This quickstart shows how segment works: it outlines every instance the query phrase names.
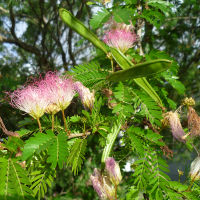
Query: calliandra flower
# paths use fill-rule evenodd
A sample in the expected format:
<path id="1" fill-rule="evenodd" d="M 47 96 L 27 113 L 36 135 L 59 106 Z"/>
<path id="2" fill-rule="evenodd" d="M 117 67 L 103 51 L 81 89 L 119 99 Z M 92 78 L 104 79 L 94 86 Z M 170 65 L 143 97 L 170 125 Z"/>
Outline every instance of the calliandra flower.
<path id="1" fill-rule="evenodd" d="M 28 86 L 21 89 L 18 89 L 14 91 L 14 92 L 10 94 L 11 101 L 11 105 L 16 108 L 27 113 L 35 119 L 39 119 L 44 113 L 49 103 L 47 96 L 44 94 L 42 92 L 39 88 L 33 85 L 28 85 Z"/>
<path id="2" fill-rule="evenodd" d="M 200 179 L 200 156 L 199 156 L 191 163 L 190 172 L 189 174 L 192 180 L 195 181 Z"/>
<path id="3" fill-rule="evenodd" d="M 109 157 L 108 157 L 105 162 L 105 168 L 107 172 L 110 179 L 114 185 L 118 185 L 122 179 L 122 177 L 119 165 L 114 159 L 115 158 Z"/>
<path id="4" fill-rule="evenodd" d="M 108 178 L 109 177 L 105 177 L 104 175 L 103 180 L 103 187 L 105 192 L 108 199 L 114 199 L 115 197 L 115 188 L 113 184 L 112 186 L 112 184 Z"/>
<path id="5" fill-rule="evenodd" d="M 90 177 L 90 179 L 92 183 L 94 189 L 97 193 L 101 200 L 102 199 L 107 199 L 106 191 L 105 190 L 103 186 L 103 178 L 98 170 L 98 168 L 97 170 L 95 167 L 94 172 Z"/>
<path id="6" fill-rule="evenodd" d="M 181 125 L 179 117 L 177 112 L 173 112 L 171 111 L 165 114 L 164 122 L 165 120 L 165 124 L 167 120 L 169 124 L 170 125 L 173 137 L 180 141 L 180 142 L 184 142 L 184 138 L 183 140 L 185 134 L 183 130 L 182 125 Z"/>
<path id="7" fill-rule="evenodd" d="M 106 31 L 104 36 L 103 39 L 103 40 L 108 46 L 119 49 L 121 52 L 125 53 L 129 48 L 133 47 L 133 46 L 137 39 L 137 35 L 134 33 L 133 28 L 131 25 L 127 25 L 122 23 L 111 22 L 110 30 Z"/>
<path id="8" fill-rule="evenodd" d="M 52 72 L 48 72 L 42 81 L 38 82 L 38 86 L 43 93 L 48 95 L 50 103 L 49 107 L 48 107 L 46 112 L 50 112 L 55 114 L 57 112 L 60 110 L 64 110 L 68 107 L 72 100 L 75 94 L 75 92 L 73 88 L 73 83 L 72 79 L 66 79 L 59 76 L 56 73 Z"/>
<path id="9" fill-rule="evenodd" d="M 196 136 L 200 135 L 200 118 L 194 109 L 190 106 L 188 108 L 188 127 L 190 131 L 190 133 L 191 135 Z"/>
<path id="10" fill-rule="evenodd" d="M 89 108 L 91 111 L 94 105 L 95 98 L 94 95 L 94 91 L 92 92 L 80 82 L 79 83 L 78 81 L 74 83 L 74 89 L 79 93 L 81 100 L 81 101 L 85 108 Z"/>

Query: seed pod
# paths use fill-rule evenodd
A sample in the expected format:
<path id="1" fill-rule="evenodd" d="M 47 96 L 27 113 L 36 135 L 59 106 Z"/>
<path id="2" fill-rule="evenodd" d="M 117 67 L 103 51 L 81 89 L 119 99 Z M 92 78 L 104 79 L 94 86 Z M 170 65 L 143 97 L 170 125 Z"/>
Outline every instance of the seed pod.
<path id="1" fill-rule="evenodd" d="M 106 168 L 106 170 L 111 181 L 114 185 L 118 185 L 122 179 L 122 177 L 119 165 L 114 159 L 115 158 L 109 157 L 108 157 L 105 162 Z"/>
<path id="2" fill-rule="evenodd" d="M 191 163 L 190 172 L 189 174 L 191 179 L 195 181 L 200 179 L 200 156 L 199 156 Z"/>

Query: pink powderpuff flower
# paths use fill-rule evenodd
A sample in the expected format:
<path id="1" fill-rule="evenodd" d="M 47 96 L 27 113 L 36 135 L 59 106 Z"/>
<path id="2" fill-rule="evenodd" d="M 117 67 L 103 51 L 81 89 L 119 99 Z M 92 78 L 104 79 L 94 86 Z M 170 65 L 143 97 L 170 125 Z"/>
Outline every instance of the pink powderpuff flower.
<path id="1" fill-rule="evenodd" d="M 89 108 L 91 111 L 94 105 L 95 98 L 94 93 L 94 91 L 92 92 L 80 82 L 79 83 L 78 81 L 74 83 L 74 89 L 79 93 L 82 103 L 83 104 L 85 108 Z"/>
<path id="2" fill-rule="evenodd" d="M 43 93 L 44 94 L 46 94 L 49 98 L 50 104 L 48 107 L 47 111 L 49 114 L 49 112 L 54 114 L 60 110 L 64 110 L 68 107 L 72 100 L 75 94 L 74 88 L 73 87 L 73 83 L 72 79 L 66 79 L 57 75 L 56 73 L 52 72 L 48 72 L 42 81 L 38 82 L 38 86 Z M 50 108 L 50 112 L 49 110 Z"/>
<path id="3" fill-rule="evenodd" d="M 97 193 L 100 199 L 107 199 L 106 191 L 105 190 L 103 184 L 103 178 L 98 169 L 96 169 L 95 167 L 94 172 L 90 177 L 90 179 L 92 183 L 94 189 Z"/>
<path id="4" fill-rule="evenodd" d="M 42 91 L 37 87 L 33 85 L 28 85 L 28 86 L 21 89 L 18 89 L 14 91 L 14 92 L 10 94 L 11 101 L 11 105 L 14 107 L 27 113 L 35 119 L 39 119 L 44 113 L 49 103 L 48 98 L 46 98 L 46 95 L 42 93 Z"/>
<path id="5" fill-rule="evenodd" d="M 137 39 L 137 36 L 132 29 L 133 29 L 133 27 L 129 25 L 123 24 L 122 23 L 110 22 L 112 23 L 110 27 L 112 28 L 110 30 L 105 32 L 105 34 L 103 38 L 103 40 L 108 46 L 119 49 L 122 53 L 125 53 L 129 48 L 133 47 L 133 46 Z"/>
<path id="6" fill-rule="evenodd" d="M 181 142 L 185 142 L 184 138 L 185 134 L 185 133 L 182 127 L 179 117 L 177 112 L 173 112 L 172 111 L 168 112 L 165 114 L 164 121 L 170 125 L 173 137 L 180 141 Z"/>
<path id="7" fill-rule="evenodd" d="M 109 157 L 108 157 L 105 162 L 105 168 L 111 181 L 114 185 L 118 185 L 122 179 L 122 177 L 119 165 L 114 159 L 115 158 Z"/>

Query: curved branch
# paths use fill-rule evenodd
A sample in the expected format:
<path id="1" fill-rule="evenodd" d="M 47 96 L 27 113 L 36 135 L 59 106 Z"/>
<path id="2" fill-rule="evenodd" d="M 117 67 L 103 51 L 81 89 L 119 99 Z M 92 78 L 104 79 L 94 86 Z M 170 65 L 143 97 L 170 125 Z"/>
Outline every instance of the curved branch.
<path id="1" fill-rule="evenodd" d="M 1 117 L 0 118 L 0 127 L 4 133 L 8 136 L 20 137 L 19 136 L 19 134 L 15 132 L 9 131 L 7 129 L 5 126 L 5 125 Z"/>

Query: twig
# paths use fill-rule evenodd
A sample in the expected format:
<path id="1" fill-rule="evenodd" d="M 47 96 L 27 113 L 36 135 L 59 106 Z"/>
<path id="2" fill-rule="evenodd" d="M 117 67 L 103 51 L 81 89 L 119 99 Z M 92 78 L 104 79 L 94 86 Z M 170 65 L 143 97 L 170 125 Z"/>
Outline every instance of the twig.
<path id="1" fill-rule="evenodd" d="M 78 133 L 72 134 L 68 136 L 68 139 L 70 139 L 78 137 L 85 137 L 91 134 L 91 132 L 87 132 L 83 133 Z"/>
<path id="2" fill-rule="evenodd" d="M 9 131 L 7 129 L 5 126 L 5 125 L 1 117 L 0 118 L 0 127 L 4 133 L 8 136 L 20 137 L 19 136 L 19 134 L 15 132 Z"/>

